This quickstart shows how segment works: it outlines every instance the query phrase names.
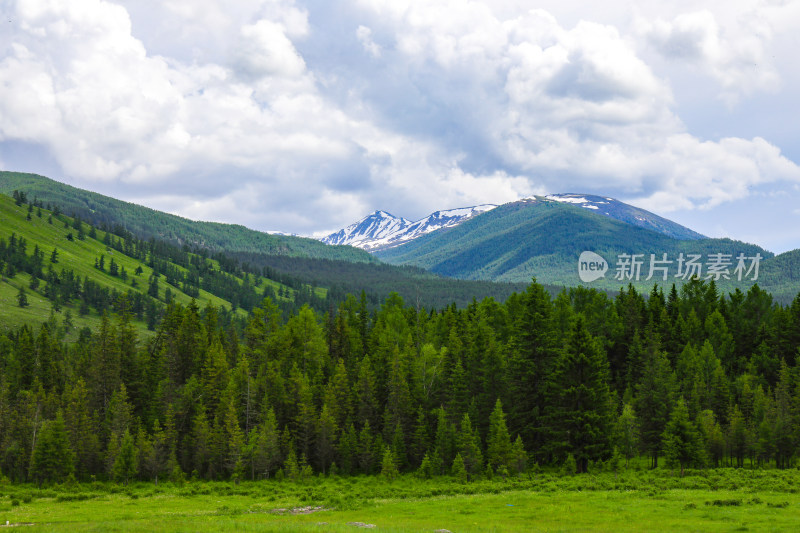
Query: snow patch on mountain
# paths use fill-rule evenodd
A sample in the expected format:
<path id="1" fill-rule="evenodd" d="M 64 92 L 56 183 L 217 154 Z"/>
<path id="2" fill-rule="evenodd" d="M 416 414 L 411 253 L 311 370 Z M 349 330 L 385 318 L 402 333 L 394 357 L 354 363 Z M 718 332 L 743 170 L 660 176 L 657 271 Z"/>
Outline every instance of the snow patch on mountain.
<path id="1" fill-rule="evenodd" d="M 473 217 L 497 207 L 493 204 L 484 204 L 477 206 L 437 211 L 419 220 L 413 222 L 403 218 L 399 218 L 384 211 L 376 211 L 361 220 L 325 237 L 319 240 L 328 244 L 337 245 L 351 245 L 371 252 L 396 246 L 437 230 L 455 226 Z"/>
<path id="2" fill-rule="evenodd" d="M 608 217 L 660 233 L 677 239 L 692 240 L 705 238 L 706 237 L 674 222 L 644 210 L 611 198 L 592 195 L 568 193 L 564 194 L 551 194 L 544 196 L 545 200 L 567 203 L 591 210 Z"/>
<path id="3" fill-rule="evenodd" d="M 349 245 L 368 250 L 374 247 L 373 243 L 381 242 L 391 235 L 402 231 L 414 223 L 407 219 L 395 216 L 385 211 L 377 210 L 375 212 L 344 228 L 321 239 L 324 243 L 332 245 Z"/>

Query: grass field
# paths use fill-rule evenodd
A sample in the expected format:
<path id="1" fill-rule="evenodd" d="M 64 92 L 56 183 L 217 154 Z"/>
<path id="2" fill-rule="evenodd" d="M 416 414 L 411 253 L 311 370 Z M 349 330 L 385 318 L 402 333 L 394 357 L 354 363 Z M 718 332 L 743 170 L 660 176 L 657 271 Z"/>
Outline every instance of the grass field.
<path id="1" fill-rule="evenodd" d="M 482 481 L 464 484 L 445 478 L 424 481 L 405 475 L 391 483 L 376 477 L 335 478 L 314 478 L 303 482 L 265 481 L 239 484 L 192 482 L 178 485 L 139 483 L 127 487 L 99 483 L 43 488 L 15 485 L 0 485 L 0 524 L 31 524 L 34 531 L 355 531 L 369 524 L 379 531 L 499 531 L 800 531 L 800 473 L 796 471 L 725 470 L 697 471 L 681 479 L 666 470 L 564 477 L 542 474 L 503 481 Z"/>

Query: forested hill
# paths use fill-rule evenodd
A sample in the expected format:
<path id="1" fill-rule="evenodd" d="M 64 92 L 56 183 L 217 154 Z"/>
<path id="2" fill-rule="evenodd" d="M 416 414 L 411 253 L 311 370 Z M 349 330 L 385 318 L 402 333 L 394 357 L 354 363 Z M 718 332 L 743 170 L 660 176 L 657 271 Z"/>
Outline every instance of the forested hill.
<path id="1" fill-rule="evenodd" d="M 206 250 L 192 251 L 159 241 L 139 239 L 118 226 L 113 232 L 65 215 L 56 207 L 29 199 L 22 193 L 14 192 L 15 199 L 0 194 L 0 332 L 24 324 L 37 326 L 46 321 L 59 324 L 59 340 L 75 341 L 82 326 L 96 327 L 103 312 L 122 311 L 123 305 L 130 314 L 136 327 L 154 329 L 167 305 L 174 302 L 187 305 L 193 300 L 201 307 L 216 306 L 223 324 L 234 325 L 243 320 L 249 311 L 267 296 L 284 311 L 291 312 L 307 303 L 321 310 L 335 304 L 328 301 L 328 292 L 321 288 L 315 288 L 286 273 L 276 274 L 271 279 L 261 268 L 243 270 L 239 263 L 219 253 L 210 257 Z"/>
<path id="2" fill-rule="evenodd" d="M 737 289 L 746 291 L 756 282 L 783 303 L 789 303 L 800 290 L 800 249 L 776 256 L 759 246 L 729 239 L 696 237 L 679 239 L 667 234 L 606 216 L 580 206 L 539 197 L 500 206 L 452 228 L 433 232 L 396 247 L 376 252 L 376 256 L 392 264 L 415 266 L 443 275 L 463 279 L 520 282 L 535 277 L 538 282 L 572 287 L 581 283 L 578 270 L 579 258 L 584 251 L 594 252 L 608 262 L 608 270 L 604 276 L 590 282 L 590 286 L 612 291 L 631 282 L 640 290 L 648 291 L 656 281 L 663 284 L 683 284 L 689 277 L 678 258 L 700 258 L 701 278 L 715 278 L 719 288 L 727 292 Z M 758 255 L 761 259 L 757 275 L 739 277 L 735 271 L 739 254 L 751 260 Z M 639 257 L 640 269 L 636 275 L 630 270 L 619 280 L 619 272 L 624 256 L 630 261 L 633 256 Z M 728 258 L 719 276 L 708 270 L 715 257 Z M 648 267 L 658 264 L 667 265 L 667 283 L 658 269 L 651 272 Z"/>
<path id="3" fill-rule="evenodd" d="M 652 253 L 660 258 L 665 252 L 672 261 L 668 277 L 678 282 L 676 257 L 682 253 L 708 254 L 717 253 L 754 255 L 758 252 L 765 259 L 772 257 L 771 253 L 755 245 L 724 239 L 678 239 L 662 233 L 612 218 L 572 204 L 535 198 L 506 204 L 468 220 L 454 228 L 433 232 L 396 247 L 376 252 L 377 257 L 390 263 L 419 266 L 440 274 L 459 278 L 504 281 L 526 281 L 533 277 L 542 282 L 569 286 L 580 283 L 577 273 L 578 258 L 583 251 L 593 251 L 611 262 L 621 254 L 637 254 L 648 259 Z M 607 289 L 617 289 L 620 284 L 614 277 L 612 273 L 594 284 Z"/>
<path id="4" fill-rule="evenodd" d="M 797 361 L 800 338 L 800 297 L 789 307 L 774 305 L 770 296 L 757 288 L 722 296 L 713 284 L 694 281 L 666 294 L 655 288 L 648 298 L 631 288 L 612 298 L 594 290 L 576 287 L 553 298 L 537 283 L 500 304 L 490 299 L 430 313 L 391 295 L 376 313 L 369 313 L 363 300 L 350 297 L 324 318 L 306 306 L 285 319 L 269 301 L 252 311 L 241 339 L 223 330 L 213 309 L 202 312 L 195 306 L 170 305 L 152 341 L 144 343 L 124 318 L 105 317 L 99 327 L 72 346 L 56 342 L 49 327 L 24 327 L 0 337 L 0 472 L 14 481 L 60 482 L 72 474 L 79 479 L 153 480 L 169 475 L 173 479 L 306 478 L 314 473 L 365 474 L 415 471 L 425 477 L 449 473 L 466 480 L 559 465 L 566 471 L 618 470 L 626 460 L 641 454 L 676 469 L 750 464 L 787 468 L 800 445 L 800 378 Z"/>
<path id="5" fill-rule="evenodd" d="M 0 192 L 10 196 L 14 190 L 25 193 L 31 200 L 37 200 L 59 206 L 64 213 L 78 216 L 83 220 L 97 226 L 122 227 L 139 238 L 147 239 L 151 237 L 169 243 L 207 249 L 211 252 L 250 252 L 297 257 L 311 257 L 362 262 L 375 262 L 374 258 L 364 251 L 347 246 L 334 247 L 328 246 L 314 239 L 263 233 L 239 225 L 194 221 L 70 186 L 35 174 L 0 171 Z"/>
<path id="6" fill-rule="evenodd" d="M 466 306 L 475 298 L 493 297 L 501 301 L 525 286 L 518 284 L 462 281 L 444 278 L 420 269 L 373 263 L 294 257 L 261 253 L 210 253 L 207 249 L 176 245 L 153 239 L 140 239 L 122 227 L 94 226 L 80 219 L 66 216 L 59 207 L 14 190 L 11 197 L 0 195 L 0 331 L 24 324 L 37 326 L 46 321 L 66 322 L 70 327 L 60 329 L 67 341 L 74 342 L 83 326 L 96 327 L 103 312 L 117 310 L 124 295 L 137 327 L 153 328 L 167 304 L 174 300 L 186 306 L 193 297 L 202 309 L 209 303 L 218 308 L 222 322 L 241 332 L 243 317 L 267 296 L 287 315 L 307 304 L 319 312 L 325 312 L 344 300 L 348 293 L 360 295 L 363 291 L 369 310 L 374 309 L 393 291 L 428 309 L 452 305 Z"/>

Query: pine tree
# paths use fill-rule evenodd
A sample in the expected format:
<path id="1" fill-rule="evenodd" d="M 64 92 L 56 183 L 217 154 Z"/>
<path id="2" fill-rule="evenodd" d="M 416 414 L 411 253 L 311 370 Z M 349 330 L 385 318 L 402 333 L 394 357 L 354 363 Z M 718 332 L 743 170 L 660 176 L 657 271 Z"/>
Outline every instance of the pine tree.
<path id="1" fill-rule="evenodd" d="M 482 470 L 483 459 L 480 447 L 480 440 L 476 432 L 472 427 L 470 418 L 468 414 L 464 414 L 461 422 L 460 429 L 457 439 L 457 450 L 462 459 L 468 475 L 474 475 L 478 473 Z"/>
<path id="2" fill-rule="evenodd" d="M 316 449 L 319 467 L 323 474 L 327 472 L 331 464 L 335 461 L 336 443 L 338 429 L 333 415 L 325 403 L 321 411 L 317 422 Z"/>
<path id="3" fill-rule="evenodd" d="M 61 411 L 59 411 L 55 420 L 45 422 L 39 433 L 33 452 L 31 463 L 31 477 L 41 484 L 46 481 L 62 481 L 74 471 L 74 454 L 70 446 L 69 437 Z"/>
<path id="4" fill-rule="evenodd" d="M 21 286 L 16 297 L 19 307 L 24 308 L 29 305 L 26 292 L 23 286 Z"/>
<path id="5" fill-rule="evenodd" d="M 409 457 L 412 467 L 419 467 L 423 458 L 427 453 L 429 446 L 428 427 L 428 423 L 421 406 L 417 408 L 417 418 L 411 440 L 409 452 Z"/>
<path id="6" fill-rule="evenodd" d="M 528 455 L 523 444 L 522 437 L 518 435 L 511 448 L 510 459 L 511 468 L 518 474 L 522 473 L 527 469 L 528 459 Z"/>
<path id="7" fill-rule="evenodd" d="M 256 479 L 256 473 L 262 474 L 268 479 L 274 470 L 280 463 L 280 450 L 279 435 L 276 418 L 274 411 L 270 408 L 264 418 L 263 422 L 260 426 L 250 433 L 251 445 L 251 478 Z"/>
<path id="8" fill-rule="evenodd" d="M 460 453 L 458 453 L 454 458 L 451 470 L 452 475 L 460 482 L 465 483 L 468 479 L 468 474 L 465 467 L 465 463 Z"/>
<path id="9" fill-rule="evenodd" d="M 389 481 L 393 481 L 399 474 L 394 455 L 390 447 L 386 447 L 381 464 L 381 476 Z"/>
<path id="10" fill-rule="evenodd" d="M 118 481 L 122 481 L 124 485 L 127 485 L 130 479 L 136 476 L 138 468 L 138 457 L 137 450 L 134 443 L 134 439 L 126 428 L 121 439 L 120 446 L 113 465 L 113 476 Z"/>
<path id="11" fill-rule="evenodd" d="M 356 472 L 358 461 L 358 435 L 352 422 L 339 438 L 338 447 L 339 464 L 342 472 L 345 474 L 352 474 Z"/>
<path id="12" fill-rule="evenodd" d="M 448 411 L 450 415 L 452 423 L 456 424 L 467 411 L 470 396 L 466 376 L 460 359 L 456 359 L 454 366 L 450 374 L 449 383 Z"/>
<path id="13" fill-rule="evenodd" d="M 587 472 L 589 462 L 607 459 L 612 454 L 611 442 L 613 427 L 608 379 L 608 363 L 604 352 L 598 342 L 587 331 L 581 315 L 575 322 L 568 344 L 556 363 L 553 378 L 553 395 L 549 424 L 553 437 L 551 445 L 556 456 L 562 457 L 568 453 L 573 454 L 577 463 L 578 473 Z"/>
<path id="14" fill-rule="evenodd" d="M 353 393 L 354 399 L 356 421 L 361 424 L 368 420 L 370 425 L 374 427 L 378 424 L 378 416 L 377 387 L 375 375 L 372 368 L 372 362 L 369 355 L 365 355 L 359 365 L 359 370 Z"/>
<path id="15" fill-rule="evenodd" d="M 665 458 L 668 466 L 680 466 L 680 476 L 683 477 L 685 467 L 692 465 L 699 465 L 704 463 L 704 456 L 699 432 L 689 418 L 689 414 L 683 398 L 680 398 L 672 412 L 668 423 L 663 434 L 663 446 Z"/>
<path id="16" fill-rule="evenodd" d="M 651 456 L 651 467 L 656 469 L 662 442 L 662 435 L 668 421 L 675 391 L 674 376 L 671 371 L 669 363 L 665 354 L 659 351 L 648 352 L 644 361 L 642 377 L 637 385 L 634 405 L 640 429 L 640 442 L 643 449 Z"/>
<path id="17" fill-rule="evenodd" d="M 326 388 L 324 402 L 327 404 L 336 423 L 337 427 L 345 427 L 346 421 L 350 418 L 352 410 L 350 404 L 350 395 L 349 382 L 346 368 L 343 360 L 339 359 L 333 374 L 330 379 Z"/>
<path id="18" fill-rule="evenodd" d="M 361 473 L 368 474 L 372 473 L 374 465 L 374 460 L 373 445 L 374 441 L 369 422 L 367 420 L 359 433 L 358 444 L 358 462 Z"/>
<path id="19" fill-rule="evenodd" d="M 98 465 L 101 464 L 100 443 L 96 425 L 90 413 L 89 406 L 89 392 L 83 379 L 80 377 L 66 396 L 65 420 L 69 431 L 71 446 L 76 453 L 76 476 L 86 476 L 98 470 Z"/>
<path id="20" fill-rule="evenodd" d="M 157 486 L 159 482 L 159 477 L 168 473 L 168 464 L 170 452 L 167 436 L 159 422 L 155 420 L 153 426 L 152 437 L 148 436 L 143 429 L 140 429 L 139 442 L 139 466 L 143 475 L 153 480 Z"/>
<path id="21" fill-rule="evenodd" d="M 436 473 L 431 460 L 428 454 L 429 453 L 425 453 L 422 460 L 417 473 L 418 476 L 424 479 L 429 479 Z"/>
<path id="22" fill-rule="evenodd" d="M 489 432 L 486 440 L 487 450 L 487 463 L 496 470 L 502 466 L 509 467 L 511 462 L 511 451 L 512 445 L 506 424 L 505 417 L 502 407 L 501 401 L 497 399 L 495 407 L 490 416 Z"/>
<path id="23" fill-rule="evenodd" d="M 740 468 L 744 466 L 744 457 L 748 454 L 750 446 L 751 436 L 749 429 L 738 405 L 735 405 L 731 414 L 728 430 L 728 446 L 732 457 L 736 459 L 736 466 Z"/>
<path id="24" fill-rule="evenodd" d="M 542 430 L 544 423 L 546 398 L 549 394 L 548 380 L 557 351 L 552 317 L 553 309 L 549 293 L 540 285 L 533 282 L 521 297 L 521 306 L 516 314 L 511 341 L 511 348 L 507 368 L 508 394 L 506 403 L 509 407 L 508 422 L 510 432 L 521 435 L 524 442 L 540 454 L 547 437 Z"/>
<path id="25" fill-rule="evenodd" d="M 226 403 L 226 407 L 224 418 L 224 429 L 222 446 L 225 448 L 224 464 L 234 482 L 238 483 L 241 480 L 244 468 L 244 464 L 243 457 L 245 444 L 244 435 L 240 426 L 238 415 L 234 399 L 232 398 Z"/>
<path id="26" fill-rule="evenodd" d="M 437 427 L 434 446 L 434 460 L 441 470 L 437 473 L 443 474 L 448 469 L 452 462 L 455 452 L 455 441 L 453 429 L 447 418 L 445 410 L 441 407 L 438 411 L 437 422 Z"/>

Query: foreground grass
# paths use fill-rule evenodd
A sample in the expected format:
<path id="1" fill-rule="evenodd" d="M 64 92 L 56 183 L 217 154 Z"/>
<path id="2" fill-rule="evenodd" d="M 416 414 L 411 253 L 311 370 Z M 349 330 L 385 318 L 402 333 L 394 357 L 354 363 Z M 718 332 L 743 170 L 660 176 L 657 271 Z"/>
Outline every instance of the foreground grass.
<path id="1" fill-rule="evenodd" d="M 44 531 L 276 531 L 353 531 L 359 528 L 354 523 L 371 524 L 381 531 L 573 531 L 800 531 L 800 474 L 796 471 L 713 470 L 679 478 L 666 471 L 625 473 L 616 478 L 613 474 L 567 477 L 545 474 L 514 479 L 461 484 L 449 479 L 420 480 L 406 475 L 391 483 L 377 478 L 315 478 L 304 482 L 274 481 L 234 484 L 221 482 L 153 485 L 141 483 L 127 487 L 95 483 L 39 489 L 33 486 L 0 486 L 0 524 L 34 524 L 32 529 Z"/>

